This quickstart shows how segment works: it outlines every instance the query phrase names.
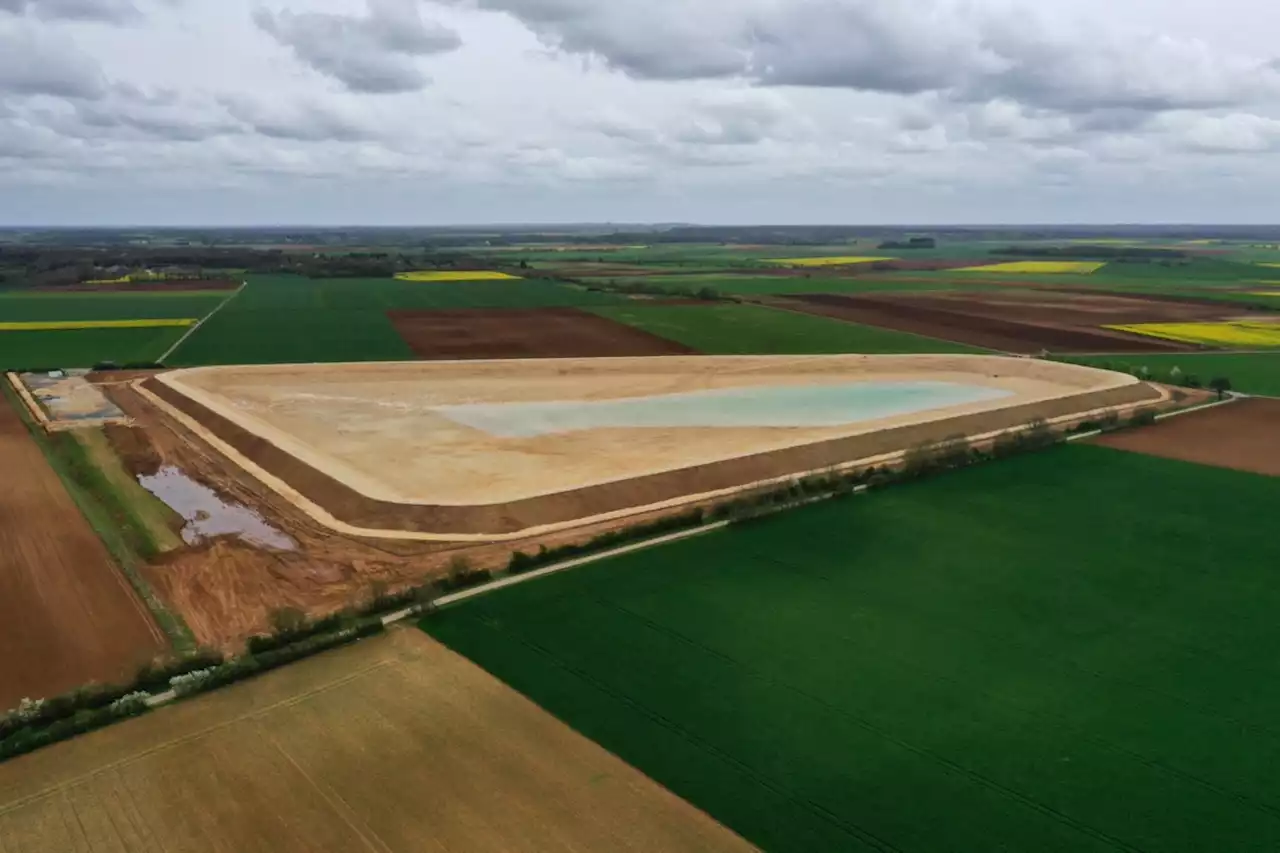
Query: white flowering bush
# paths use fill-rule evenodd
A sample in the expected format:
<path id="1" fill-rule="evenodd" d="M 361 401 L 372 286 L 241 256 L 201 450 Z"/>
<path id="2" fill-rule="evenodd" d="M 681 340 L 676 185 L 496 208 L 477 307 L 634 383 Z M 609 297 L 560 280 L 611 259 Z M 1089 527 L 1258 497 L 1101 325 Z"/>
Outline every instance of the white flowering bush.
<path id="1" fill-rule="evenodd" d="M 170 679 L 170 687 L 179 695 L 187 695 L 197 691 L 216 671 L 215 666 L 175 676 Z"/>
<path id="2" fill-rule="evenodd" d="M 0 717 L 6 723 L 12 722 L 23 723 L 30 721 L 38 716 L 46 703 L 45 699 L 37 699 L 23 698 L 17 707 Z"/>
<path id="3" fill-rule="evenodd" d="M 147 701 L 151 695 L 144 691 L 135 691 L 119 698 L 110 705 L 111 711 L 118 715 L 123 716 L 135 714 L 145 710 Z"/>

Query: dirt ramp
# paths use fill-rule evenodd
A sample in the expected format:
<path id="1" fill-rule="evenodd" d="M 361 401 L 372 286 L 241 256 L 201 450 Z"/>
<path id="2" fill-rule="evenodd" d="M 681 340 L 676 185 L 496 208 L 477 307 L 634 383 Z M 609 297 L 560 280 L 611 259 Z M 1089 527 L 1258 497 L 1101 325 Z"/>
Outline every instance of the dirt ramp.
<path id="1" fill-rule="evenodd" d="M 683 345 L 593 314 L 569 307 L 519 310 L 394 311 L 387 313 L 393 325 L 415 354 L 425 360 L 491 359 L 669 355 L 688 354 L 694 351 Z"/>

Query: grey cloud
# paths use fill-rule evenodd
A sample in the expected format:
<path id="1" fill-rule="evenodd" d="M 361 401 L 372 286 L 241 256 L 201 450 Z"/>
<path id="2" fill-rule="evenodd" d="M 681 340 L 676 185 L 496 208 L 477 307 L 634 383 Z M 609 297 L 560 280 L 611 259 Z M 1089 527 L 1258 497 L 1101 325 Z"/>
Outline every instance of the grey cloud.
<path id="1" fill-rule="evenodd" d="M 421 16 L 417 0 L 367 0 L 367 14 L 363 16 L 320 13 L 273 12 L 264 8 L 255 11 L 254 19 L 258 27 L 292 50 L 299 59 L 317 71 L 341 82 L 350 90 L 367 93 L 400 93 L 422 89 L 430 81 L 415 62 L 415 58 L 452 51 L 462 43 L 456 32 L 437 23 L 425 22 Z"/>
<path id="2" fill-rule="evenodd" d="M 131 0 L 0 0 L 0 10 L 19 15 L 27 13 L 46 20 L 76 20 L 120 24 L 135 22 L 141 19 L 142 15 Z"/>
<path id="3" fill-rule="evenodd" d="M 276 139 L 311 142 L 336 141 L 351 142 L 373 138 L 371 130 L 353 119 L 314 102 L 286 105 L 274 102 L 269 105 L 242 97 L 223 98 L 224 105 L 232 116 L 249 127 L 255 133 Z"/>
<path id="4" fill-rule="evenodd" d="M 36 28 L 21 26 L 12 28 L 0 28 L 0 95 L 7 94 L 22 96 L 46 95 L 74 99 L 95 99 L 103 96 L 107 88 L 102 70 L 92 58 L 82 52 L 72 43 Z"/>
<path id="5" fill-rule="evenodd" d="M 897 94 L 938 93 L 959 102 L 982 102 L 1002 98 L 1065 112 L 1125 111 L 1140 112 L 1218 107 L 1280 97 L 1280 68 L 1213 51 L 1198 42 L 1149 35 L 1046 22 L 1036 11 L 1018 12 L 995 2 L 871 0 L 737 0 L 609 0 L 453 0 L 517 17 L 544 41 L 566 52 L 598 57 L 631 76 L 649 79 L 739 77 L 760 85 L 843 88 Z"/>

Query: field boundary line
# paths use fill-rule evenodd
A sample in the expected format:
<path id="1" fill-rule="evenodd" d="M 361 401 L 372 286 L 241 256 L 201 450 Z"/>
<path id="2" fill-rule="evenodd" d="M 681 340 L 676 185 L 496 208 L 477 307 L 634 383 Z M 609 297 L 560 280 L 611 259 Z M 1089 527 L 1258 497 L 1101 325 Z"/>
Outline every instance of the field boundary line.
<path id="1" fill-rule="evenodd" d="M 51 430 L 51 420 L 23 382 L 17 372 L 10 371 L 6 375 L 10 383 L 23 405 L 43 429 L 47 432 Z"/>
<path id="2" fill-rule="evenodd" d="M 277 739 L 262 723 L 262 719 L 253 719 L 251 723 L 261 737 L 272 745 L 275 749 L 321 797 L 335 814 L 339 816 L 363 842 L 367 849 L 384 853 L 393 853 L 390 847 L 369 827 L 357 825 L 357 820 L 349 804 L 329 788 L 319 782 L 299 764 L 297 760 L 281 745 Z"/>
<path id="3" fill-rule="evenodd" d="M 803 316 L 829 319 L 849 325 L 863 327 L 912 337 L 927 341 L 933 341 L 971 348 L 973 352 L 967 354 L 974 355 L 991 354 L 1012 357 L 1024 357 L 1024 354 L 987 347 L 981 347 L 967 342 L 910 332 L 829 315 L 817 314 L 805 311 L 787 304 L 777 304 L 748 299 L 748 304 L 784 311 Z M 962 355 L 967 353 L 935 353 L 939 355 L 955 354 Z"/>
<path id="4" fill-rule="evenodd" d="M 246 278 L 238 288 L 221 303 L 192 326 L 188 330 L 185 334 L 156 360 L 162 364 L 204 324 L 224 308 L 228 304 L 240 295 L 247 286 L 248 282 Z"/>

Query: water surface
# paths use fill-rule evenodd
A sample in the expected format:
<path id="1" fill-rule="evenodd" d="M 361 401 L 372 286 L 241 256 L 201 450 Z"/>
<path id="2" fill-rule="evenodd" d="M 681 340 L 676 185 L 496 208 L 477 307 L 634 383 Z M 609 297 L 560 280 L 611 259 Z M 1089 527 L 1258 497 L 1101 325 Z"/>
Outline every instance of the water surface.
<path id="1" fill-rule="evenodd" d="M 232 535 L 251 545 L 279 550 L 296 551 L 297 543 L 290 537 L 270 524 L 255 511 L 241 504 L 224 501 L 214 490 L 190 478 L 179 467 L 165 466 L 152 476 L 140 475 L 136 478 L 140 484 L 181 516 L 187 523 L 181 532 L 182 539 L 189 544 L 196 544 L 210 537 Z"/>

